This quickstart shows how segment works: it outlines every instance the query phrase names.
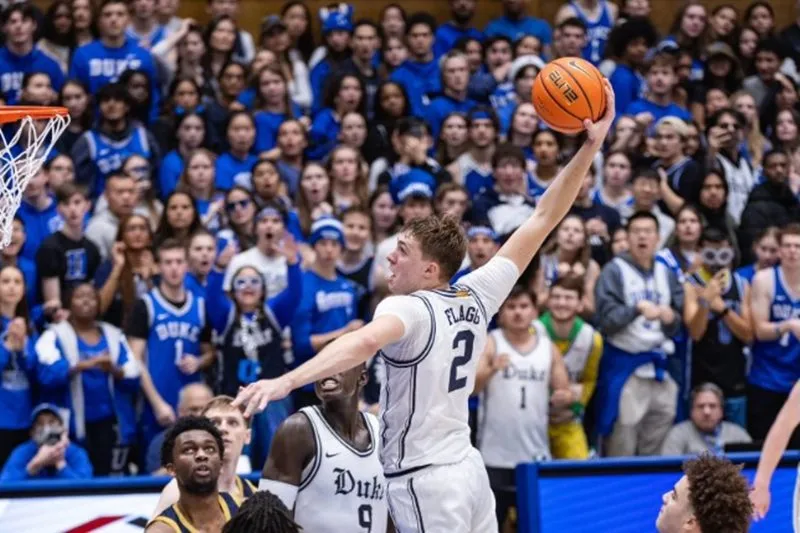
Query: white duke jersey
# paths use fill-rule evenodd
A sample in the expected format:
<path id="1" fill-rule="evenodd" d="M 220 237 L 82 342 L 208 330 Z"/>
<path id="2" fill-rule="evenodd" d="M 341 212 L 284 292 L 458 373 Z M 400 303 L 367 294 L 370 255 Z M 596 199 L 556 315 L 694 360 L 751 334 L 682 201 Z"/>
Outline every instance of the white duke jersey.
<path id="1" fill-rule="evenodd" d="M 304 531 L 311 533 L 355 533 L 386 532 L 388 508 L 386 500 L 386 484 L 378 455 L 379 443 L 379 423 L 376 417 L 368 413 L 362 413 L 370 435 L 371 446 L 362 453 L 343 440 L 326 421 L 318 407 L 305 407 L 300 410 L 309 420 L 312 426 L 316 445 L 315 457 L 303 472 L 295 504 L 294 518 Z"/>
<path id="2" fill-rule="evenodd" d="M 506 338 L 501 329 L 493 330 L 490 334 L 495 342 L 496 354 L 506 354 L 509 358 L 509 366 L 494 374 L 487 384 L 481 396 L 478 430 L 478 447 L 487 466 L 495 468 L 514 468 L 520 463 L 538 459 L 551 459 L 548 433 L 549 391 L 552 357 L 552 343 L 542 326 L 537 328 L 535 324 L 537 341 L 533 349 L 527 353 L 520 353 Z"/>
<path id="3" fill-rule="evenodd" d="M 383 348 L 381 353 L 385 361 L 385 380 L 381 389 L 381 460 L 387 477 L 395 477 L 431 465 L 445 465 L 462 461 L 472 449 L 468 421 L 468 399 L 474 387 L 477 364 L 486 343 L 488 324 L 520 275 L 515 264 L 507 258 L 495 257 L 483 267 L 461 278 L 458 284 L 447 289 L 418 291 L 410 295 L 388 297 L 379 304 L 374 316 L 389 315 L 399 318 L 404 323 L 404 335 L 400 340 Z"/>

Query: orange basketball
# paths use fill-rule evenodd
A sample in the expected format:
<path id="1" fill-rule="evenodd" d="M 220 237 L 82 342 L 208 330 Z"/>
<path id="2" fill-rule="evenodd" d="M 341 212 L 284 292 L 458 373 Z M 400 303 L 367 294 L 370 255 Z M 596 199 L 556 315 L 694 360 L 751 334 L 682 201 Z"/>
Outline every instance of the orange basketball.
<path id="1" fill-rule="evenodd" d="M 532 90 L 532 101 L 539 116 L 549 127 L 562 133 L 575 134 L 582 132 L 584 119 L 596 121 L 605 113 L 606 101 L 602 74 L 591 63 L 576 57 L 566 57 L 557 59 L 547 64 L 536 77 Z"/>

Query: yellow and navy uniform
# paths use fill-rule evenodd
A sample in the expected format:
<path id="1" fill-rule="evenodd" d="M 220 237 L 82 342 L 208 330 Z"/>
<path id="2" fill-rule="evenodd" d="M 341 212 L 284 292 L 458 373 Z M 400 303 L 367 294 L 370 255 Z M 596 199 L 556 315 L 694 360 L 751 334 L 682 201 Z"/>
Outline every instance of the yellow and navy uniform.
<path id="1" fill-rule="evenodd" d="M 239 475 L 236 478 L 236 483 L 237 493 L 234 498 L 237 504 L 240 505 L 257 491 L 257 489 L 255 485 L 243 476 Z"/>
<path id="2" fill-rule="evenodd" d="M 194 526 L 182 512 L 176 503 L 171 506 L 150 521 L 149 525 L 155 522 L 160 522 L 170 526 L 175 533 L 197 533 L 198 529 Z M 220 492 L 218 496 L 219 504 L 225 518 L 225 522 L 228 522 L 237 511 L 239 506 L 233 496 L 227 493 Z"/>
<path id="3" fill-rule="evenodd" d="M 587 459 L 589 453 L 588 444 L 581 420 L 583 410 L 591 398 L 596 386 L 600 360 L 603 349 L 603 340 L 601 335 L 581 319 L 576 317 L 572 328 L 567 338 L 556 337 L 549 312 L 539 319 L 551 340 L 563 355 L 563 359 L 572 384 L 580 384 L 582 389 L 580 401 L 573 407 L 574 416 L 570 421 L 549 425 L 549 438 L 552 457 L 556 459 Z"/>

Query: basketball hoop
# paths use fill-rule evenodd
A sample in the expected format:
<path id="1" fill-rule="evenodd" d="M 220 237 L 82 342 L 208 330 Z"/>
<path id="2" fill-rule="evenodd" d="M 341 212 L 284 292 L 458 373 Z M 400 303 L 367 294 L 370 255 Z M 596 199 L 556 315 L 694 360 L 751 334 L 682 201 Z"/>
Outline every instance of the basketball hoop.
<path id="1" fill-rule="evenodd" d="M 23 194 L 31 178 L 38 173 L 57 140 L 64 133 L 70 122 L 68 109 L 61 107 L 19 106 L 0 106 L 0 178 L 2 182 L 0 186 L 0 250 L 10 245 L 13 219 L 20 205 Z M 1 127 L 18 122 L 17 127 L 12 130 Z"/>

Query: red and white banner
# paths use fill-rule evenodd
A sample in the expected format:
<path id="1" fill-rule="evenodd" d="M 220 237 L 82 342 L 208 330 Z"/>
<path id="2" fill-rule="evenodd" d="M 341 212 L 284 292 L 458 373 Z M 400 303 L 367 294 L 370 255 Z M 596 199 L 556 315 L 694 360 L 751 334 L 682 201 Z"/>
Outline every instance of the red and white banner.
<path id="1" fill-rule="evenodd" d="M 155 508 L 159 497 L 158 493 L 140 494 L 97 496 L 70 496 L 0 499 L 0 532 L 36 533 L 141 533 Z"/>

